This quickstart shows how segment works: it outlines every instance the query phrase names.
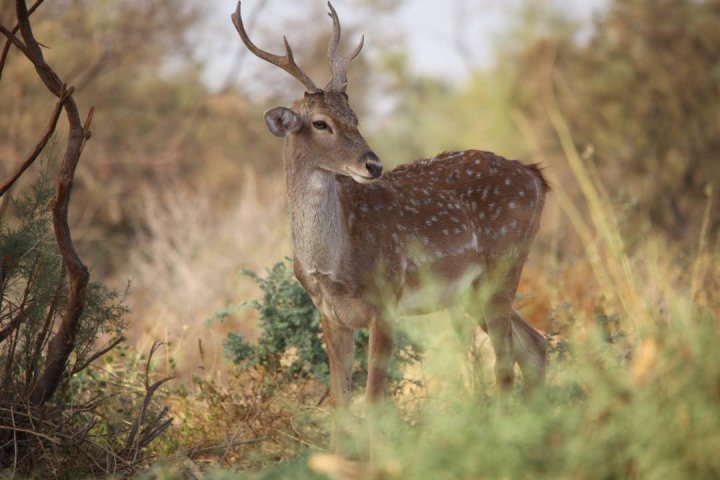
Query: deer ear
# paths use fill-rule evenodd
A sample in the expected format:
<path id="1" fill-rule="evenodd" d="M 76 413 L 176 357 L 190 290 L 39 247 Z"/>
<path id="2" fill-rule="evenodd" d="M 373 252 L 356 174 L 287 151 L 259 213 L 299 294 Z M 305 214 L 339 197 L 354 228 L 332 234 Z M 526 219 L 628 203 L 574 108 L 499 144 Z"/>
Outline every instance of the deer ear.
<path id="1" fill-rule="evenodd" d="M 267 111 L 264 115 L 265 121 L 268 128 L 273 135 L 280 137 L 284 137 L 299 130 L 300 130 L 302 123 L 300 117 L 296 112 L 284 107 L 277 107 Z"/>

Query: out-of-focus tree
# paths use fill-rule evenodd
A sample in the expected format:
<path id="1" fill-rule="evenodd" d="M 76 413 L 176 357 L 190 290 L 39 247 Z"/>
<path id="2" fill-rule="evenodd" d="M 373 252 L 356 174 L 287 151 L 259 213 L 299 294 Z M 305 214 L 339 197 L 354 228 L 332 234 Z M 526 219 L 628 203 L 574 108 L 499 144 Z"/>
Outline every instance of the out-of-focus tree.
<path id="1" fill-rule="evenodd" d="M 232 204 L 239 195 L 238 188 L 248 168 L 264 174 L 281 170 L 281 143 L 267 133 L 262 118 L 263 111 L 277 103 L 286 103 L 302 94 L 302 87 L 283 72 L 268 71 L 257 58 L 245 57 L 238 68 L 255 72 L 251 75 L 239 70 L 238 78 L 249 79 L 255 88 L 229 77 L 225 87 L 214 93 L 202 79 L 203 61 L 195 45 L 212 34 L 203 29 L 210 8 L 226 8 L 229 14 L 232 6 L 222 7 L 215 2 L 164 0 L 149 2 L 137 0 L 100 1 L 80 0 L 59 0 L 46 4 L 35 20 L 35 30 L 48 58 L 75 89 L 75 96 L 84 104 L 96 106 L 96 135 L 86 149 L 87 168 L 77 174 L 75 195 L 78 199 L 71 214 L 80 234 L 80 247 L 88 247 L 89 262 L 100 276 L 110 272 L 125 259 L 138 228 L 143 228 L 145 191 L 173 190 L 183 192 L 204 191 L 216 207 Z M 5 176 L 27 153 L 23 149 L 32 139 L 27 136 L 45 124 L 47 95 L 30 66 L 18 59 L 17 53 L 10 50 L 0 94 L 0 173 Z M 298 8 L 298 16 L 279 22 L 260 11 L 249 23 L 258 44 L 272 52 L 282 48 L 282 34 L 287 32 L 299 61 L 323 86 L 329 74 L 326 55 L 331 26 L 323 4 Z M 367 71 L 367 51 L 350 73 L 350 93 L 360 111 L 372 77 Z M 349 22 L 343 32 L 342 48 L 349 49 L 360 36 Z M 227 37 L 227 51 L 243 47 L 238 36 Z M 12 4 L 12 0 L 0 0 L 0 16 Z M 396 7 L 398 0 L 382 2 L 384 12 Z M 253 13 L 252 2 L 243 3 L 249 14 Z M 315 28 L 305 28 L 310 21 Z"/>
<path id="2" fill-rule="evenodd" d="M 383 160 L 392 165 L 415 160 L 439 153 L 444 150 L 481 149 L 496 151 L 513 158 L 522 157 L 526 152 L 522 143 L 516 141 L 518 134 L 511 117 L 510 105 L 511 83 L 510 72 L 496 72 L 476 71 L 463 86 L 456 87 L 442 79 L 415 76 L 409 73 L 406 56 L 400 53 L 385 57 L 385 69 L 390 79 L 388 88 L 396 102 L 392 116 L 380 119 L 380 124 L 371 135 L 375 148 L 389 157 Z"/>
<path id="3" fill-rule="evenodd" d="M 582 149 L 589 147 L 594 151 L 594 159 L 613 195 L 637 201 L 636 218 L 643 217 L 675 238 L 686 238 L 697 231 L 703 207 L 707 201 L 706 185 L 720 185 L 720 92 L 720 2 L 716 0 L 613 0 L 604 15 L 596 17 L 589 39 L 579 42 L 573 30 L 551 31 L 505 57 L 506 62 L 516 63 L 517 72 L 512 97 L 516 106 L 529 117 L 551 155 L 560 151 L 546 113 L 547 101 L 552 87 L 560 108 L 571 128 L 576 143 Z M 720 225 L 720 209 L 715 208 L 711 226 L 716 233 Z"/>
<path id="4" fill-rule="evenodd" d="M 89 263 L 97 265 L 97 259 L 109 259 L 112 244 L 96 232 L 121 231 L 127 226 L 128 213 L 135 205 L 133 192 L 148 181 L 155 181 L 169 170 L 165 155 L 189 128 L 180 121 L 189 118 L 191 99 L 201 90 L 195 78 L 173 74 L 168 56 L 170 49 L 179 57 L 189 58 L 190 45 L 186 33 L 196 16 L 196 7 L 176 0 L 99 2 L 63 0 L 49 3 L 36 15 L 35 28 L 39 41 L 48 46 L 44 50 L 49 62 L 57 66 L 59 74 L 75 87 L 76 96 L 82 103 L 96 106 L 97 133 L 86 151 L 87 167 L 76 178 L 76 208 L 71 212 L 82 233 L 83 243 L 92 242 L 97 256 Z M 24 149 L 46 117 L 48 94 L 35 76 L 32 66 L 22 60 L 17 52 L 11 50 L 3 74 L 3 87 L 0 91 L 0 111 L 9 113 L 0 116 L 0 173 L 6 173 L 26 155 Z M 196 69 L 194 62 L 188 59 L 180 67 L 189 73 Z M 92 232 L 83 230 L 92 224 Z M 172 122 L 162 121 L 172 116 Z"/>

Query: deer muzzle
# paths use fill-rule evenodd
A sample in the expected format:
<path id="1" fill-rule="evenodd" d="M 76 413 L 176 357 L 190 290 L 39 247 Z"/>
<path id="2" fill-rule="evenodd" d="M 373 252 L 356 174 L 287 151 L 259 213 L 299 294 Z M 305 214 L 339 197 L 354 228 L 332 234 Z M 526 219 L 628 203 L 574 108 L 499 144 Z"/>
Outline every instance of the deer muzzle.
<path id="1" fill-rule="evenodd" d="M 376 154 L 372 151 L 368 151 L 360 157 L 351 165 L 345 166 L 346 174 L 353 178 L 357 183 L 366 184 L 371 183 L 381 177 L 383 169 L 383 166 Z"/>
<path id="2" fill-rule="evenodd" d="M 365 167 L 369 176 L 373 179 L 376 179 L 381 177 L 383 169 L 383 166 L 376 154 L 371 151 L 366 153 L 364 157 L 365 163 Z"/>

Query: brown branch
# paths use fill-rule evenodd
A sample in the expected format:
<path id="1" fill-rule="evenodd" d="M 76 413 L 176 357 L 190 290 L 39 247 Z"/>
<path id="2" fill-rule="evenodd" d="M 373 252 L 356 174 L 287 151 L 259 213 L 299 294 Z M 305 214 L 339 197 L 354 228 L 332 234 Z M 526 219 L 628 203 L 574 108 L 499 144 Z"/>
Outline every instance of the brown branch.
<path id="1" fill-rule="evenodd" d="M 157 350 L 162 346 L 165 345 L 165 342 L 161 342 L 154 340 L 149 353 L 146 363 L 144 373 L 145 371 L 144 383 L 146 391 L 150 389 L 149 381 L 150 377 L 150 370 L 152 359 Z"/>
<path id="2" fill-rule="evenodd" d="M 316 407 L 319 407 L 330 395 L 330 391 L 329 387 L 327 388 L 326 388 L 324 392 L 316 404 Z"/>
<path id="3" fill-rule="evenodd" d="M 0 197 L 2 197 L 22 175 L 34 162 L 43 150 L 52 136 L 56 128 L 58 120 L 65 102 L 74 92 L 73 87 L 67 88 L 63 85 L 60 97 L 55 107 L 49 124 L 44 134 L 29 157 L 19 166 L 15 173 L 10 178 L 0 185 Z"/>
<path id="4" fill-rule="evenodd" d="M 15 418 L 14 414 L 14 410 L 11 406 L 10 412 L 12 421 L 13 435 L 14 457 L 13 462 L 13 466 L 11 476 L 14 476 L 17 468 L 18 456 L 18 449 L 17 432 Z"/>
<path id="5" fill-rule="evenodd" d="M 138 452 L 143 449 L 164 432 L 172 425 L 173 418 L 167 417 L 169 411 L 169 407 L 165 406 L 157 416 L 150 422 L 148 426 L 144 428 L 138 440 L 136 452 Z"/>
<path id="6" fill-rule="evenodd" d="M 5 259 L 0 255 L 0 322 L 5 315 L 3 315 L 3 302 L 5 291 L 5 271 L 4 267 Z M 0 204 L 0 224 L 2 224 L 2 211 L 1 207 L 5 204 Z"/>
<path id="7" fill-rule="evenodd" d="M 12 41 L 13 39 L 9 37 L 6 41 L 2 51 L 0 54 L 0 80 L 2 77 L 2 72 L 7 59 Z M 37 0 L 31 7 L 28 12 L 29 17 L 43 2 L 43 0 Z M 10 32 L 12 38 L 17 33 L 20 27 L 18 23 Z"/>
<path id="8" fill-rule="evenodd" d="M 25 55 L 33 64 L 41 80 L 50 91 L 56 96 L 60 96 L 61 87 L 63 83 L 55 72 L 46 62 L 39 44 L 35 38 L 29 20 L 29 13 L 24 0 L 15 0 L 19 30 L 25 42 Z M 77 108 L 73 103 L 75 114 L 79 125 L 79 115 L 77 115 Z M 68 111 L 68 119 L 72 127 L 73 119 Z"/>
<path id="9" fill-rule="evenodd" d="M 10 323 L 4 328 L 0 332 L 0 344 L 26 319 L 28 315 L 28 311 L 21 311 L 16 317 L 12 319 Z"/>
<path id="10" fill-rule="evenodd" d="M 0 224 L 2 224 L 6 213 L 7 213 L 10 204 L 11 196 L 9 195 L 0 201 Z M 1 290 L 2 286 L 1 285 L 4 284 L 2 266 L 3 259 L 4 258 L 0 257 L 0 288 Z M 0 299 L 2 296 L 2 291 L 0 290 L 0 295 Z M 0 301 L 0 309 L 1 307 L 1 299 Z"/>
<path id="11" fill-rule="evenodd" d="M 76 365 L 71 371 L 66 371 L 63 377 L 69 377 L 87 368 L 92 362 L 101 357 L 107 353 L 121 343 L 126 340 L 126 336 L 120 336 L 105 347 L 98 351 L 94 353 L 80 365 Z"/>
<path id="12" fill-rule="evenodd" d="M 164 419 L 168 412 L 167 406 L 154 418 L 149 421 L 147 426 L 140 433 L 140 428 L 145 422 L 145 417 L 153 397 L 158 388 L 168 381 L 174 378 L 174 376 L 168 376 L 150 385 L 149 381 L 150 373 L 150 366 L 152 358 L 157 350 L 164 343 L 154 341 L 147 359 L 145 370 L 145 380 L 146 394 L 143 403 L 126 439 L 124 451 L 126 455 L 132 455 L 132 463 L 136 461 L 140 450 L 168 428 L 172 422 L 172 418 Z"/>
<path id="13" fill-rule="evenodd" d="M 20 304 L 16 307 L 19 311 L 6 329 L 0 332 L 0 342 L 4 341 L 5 338 L 18 330 L 22 322 L 29 316 L 28 309 L 28 300 L 32 289 L 36 281 L 36 271 L 39 261 L 37 257 L 33 262 L 32 266 L 29 272 Z M 17 345 L 18 333 L 12 337 L 11 347 L 6 357 L 5 372 L 3 380 L 3 386 L 7 384 L 13 369 L 13 365 L 16 361 L 14 354 Z"/>
<path id="14" fill-rule="evenodd" d="M 14 362 L 15 358 L 15 353 L 17 348 L 19 335 L 16 330 L 10 331 L 10 345 L 4 347 L 5 361 L 5 366 L 2 380 L 0 383 L 0 387 L 4 389 L 6 388 L 10 381 Z"/>
<path id="15" fill-rule="evenodd" d="M 25 44 L 24 44 L 9 30 L 0 23 L 0 32 L 7 37 L 7 41 L 11 43 L 17 47 L 27 58 L 32 60 L 30 57 L 30 53 Z"/>
<path id="16" fill-rule="evenodd" d="M 55 439 L 47 435 L 37 431 L 18 427 L 12 426 L 5 426 L 0 424 L 0 429 L 8 430 L 17 432 L 21 432 L 33 435 L 40 438 L 43 438 L 53 443 L 59 444 L 60 443 L 58 439 Z"/>
<path id="17" fill-rule="evenodd" d="M 84 143 L 89 137 L 81 122 L 77 106 L 72 96 L 68 96 L 63 103 L 69 125 L 68 139 L 64 157 L 57 176 L 56 194 L 52 206 L 54 232 L 61 255 L 67 268 L 70 285 L 66 310 L 62 321 L 54 337 L 50 340 L 45 367 L 30 396 L 31 404 L 38 405 L 44 403 L 52 396 L 62 378 L 69 356 L 73 349 L 79 322 L 85 303 L 89 272 L 75 250 L 67 220 L 69 201 L 75 172 Z M 53 70 L 45 61 L 40 47 L 33 34 L 29 19 L 29 13 L 24 0 L 15 0 L 19 29 L 26 44 L 23 52 L 33 64 L 38 75 L 50 92 L 62 99 L 64 91 L 64 84 Z M 14 44 L 18 44 L 11 34 Z"/>
<path id="18" fill-rule="evenodd" d="M 42 330 L 37 334 L 35 344 L 32 355 L 32 359 L 28 365 L 28 370 L 32 370 L 33 379 L 37 376 L 37 372 L 40 362 L 38 361 L 47 341 L 51 328 L 54 323 L 55 315 L 60 300 L 61 292 L 64 286 L 64 282 L 67 271 L 64 264 L 62 263 L 57 283 L 50 306 L 46 315 Z"/>
<path id="19" fill-rule="evenodd" d="M 147 389 L 143 404 L 138 415 L 134 421 L 126 441 L 125 451 L 132 454 L 132 461 L 135 461 L 139 452 L 149 441 L 142 445 L 145 435 L 138 435 L 141 426 L 145 421 L 146 414 L 154 395 L 159 387 L 165 383 L 175 378 L 174 376 L 168 376 L 154 383 Z M 149 426 L 144 431 L 156 424 L 162 419 L 167 412 L 167 407 L 158 415 L 149 422 Z M 168 427 L 172 422 L 172 418 L 163 423 L 168 423 L 168 425 L 162 428 L 158 435 Z"/>

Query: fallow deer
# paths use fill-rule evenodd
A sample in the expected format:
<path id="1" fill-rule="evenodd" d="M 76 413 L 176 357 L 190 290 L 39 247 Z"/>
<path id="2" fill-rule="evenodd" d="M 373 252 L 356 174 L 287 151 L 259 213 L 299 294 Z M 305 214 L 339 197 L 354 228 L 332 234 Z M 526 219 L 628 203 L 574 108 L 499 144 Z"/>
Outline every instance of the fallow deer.
<path id="1" fill-rule="evenodd" d="M 362 48 L 364 37 L 348 57 L 337 54 L 342 30 L 334 7 L 328 3 L 333 26 L 328 52 L 332 80 L 321 90 L 296 63 L 286 37 L 284 57 L 261 50 L 249 38 L 242 23 L 239 1 L 232 20 L 245 46 L 258 57 L 284 69 L 304 85 L 306 94 L 289 108 L 277 107 L 265 113 L 266 124 L 272 134 L 285 139 L 283 153 L 294 250 L 294 273 L 319 310 L 331 373 L 331 396 L 337 409 L 347 407 L 349 400 L 355 329 L 370 328 L 369 373 L 366 388 L 367 400 L 372 403 L 382 400 L 393 343 L 391 316 L 423 313 L 452 306 L 462 294 L 479 296 L 484 285 L 490 285 L 486 303 L 470 312 L 489 336 L 496 355 L 495 376 L 501 390 L 508 390 L 514 382 L 513 362 L 517 362 L 528 385 L 542 383 L 545 374 L 546 352 L 544 337 L 523 320 L 511 306 L 531 242 L 538 229 L 548 185 L 537 165 L 525 165 L 484 151 L 472 150 L 445 153 L 398 167 L 383 175 L 383 165 L 358 130 L 358 120 L 348 102 L 346 69 Z M 422 286 L 427 273 L 433 280 L 438 295 L 427 295 Z M 337 426 L 333 431 L 333 445 L 338 441 Z"/>

